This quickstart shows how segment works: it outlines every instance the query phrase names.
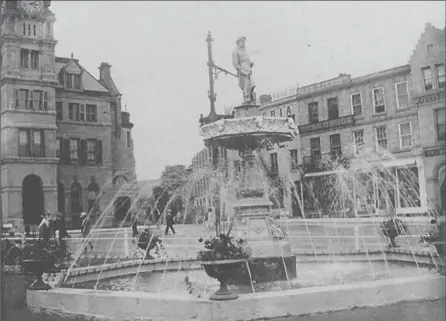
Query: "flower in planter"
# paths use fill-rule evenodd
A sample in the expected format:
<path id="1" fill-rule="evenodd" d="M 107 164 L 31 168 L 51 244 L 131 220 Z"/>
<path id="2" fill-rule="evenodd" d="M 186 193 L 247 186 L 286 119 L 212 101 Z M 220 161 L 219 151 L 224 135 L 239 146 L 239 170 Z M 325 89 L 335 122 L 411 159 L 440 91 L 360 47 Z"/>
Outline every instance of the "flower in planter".
<path id="1" fill-rule="evenodd" d="M 244 239 L 239 239 L 234 242 L 234 238 L 226 234 L 221 234 L 217 236 L 205 241 L 204 244 L 205 249 L 198 252 L 197 258 L 202 261 L 230 260 L 237 259 L 248 259 L 251 255 L 251 251 L 248 247 L 244 246 Z M 199 238 L 199 242 L 203 242 L 203 238 Z"/>

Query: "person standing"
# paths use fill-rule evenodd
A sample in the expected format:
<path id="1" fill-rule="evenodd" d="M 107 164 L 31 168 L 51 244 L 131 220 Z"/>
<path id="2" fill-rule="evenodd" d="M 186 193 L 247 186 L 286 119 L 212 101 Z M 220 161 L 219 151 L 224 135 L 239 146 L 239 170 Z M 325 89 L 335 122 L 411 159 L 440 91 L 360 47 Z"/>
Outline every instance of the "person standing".
<path id="1" fill-rule="evenodd" d="M 172 213 L 170 209 L 167 211 L 166 224 L 165 235 L 167 235 L 170 228 L 172 232 L 174 235 L 175 233 L 175 229 L 173 228 L 174 222 L 174 217 L 175 217 Z"/>
<path id="2" fill-rule="evenodd" d="M 87 239 L 89 235 L 91 227 L 91 222 L 88 215 L 84 212 L 82 212 L 80 218 L 81 216 L 81 232 L 82 238 Z M 91 252 L 93 249 L 93 245 L 88 239 L 88 247 L 89 245 Z"/>
<path id="3" fill-rule="evenodd" d="M 48 213 L 42 215 L 42 220 L 38 227 L 39 235 L 39 239 L 43 240 L 45 244 L 46 243 L 47 243 L 51 235 L 49 218 L 50 220 L 50 214 Z"/>
<path id="4" fill-rule="evenodd" d="M 138 223 L 137 216 L 136 213 L 133 219 L 132 226 L 133 239 L 134 238 L 138 235 Z"/>

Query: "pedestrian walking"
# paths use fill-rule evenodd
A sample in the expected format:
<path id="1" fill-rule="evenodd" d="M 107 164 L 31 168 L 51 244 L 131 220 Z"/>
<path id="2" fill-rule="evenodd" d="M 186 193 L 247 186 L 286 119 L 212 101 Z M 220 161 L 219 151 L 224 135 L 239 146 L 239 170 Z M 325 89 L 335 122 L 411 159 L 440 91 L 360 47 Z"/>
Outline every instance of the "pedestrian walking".
<path id="1" fill-rule="evenodd" d="M 174 234 L 175 234 L 175 230 L 173 226 L 174 225 L 174 221 L 175 215 L 173 215 L 170 209 L 167 211 L 166 224 L 165 235 L 167 235 L 170 228 L 172 232 Z"/>
<path id="2" fill-rule="evenodd" d="M 133 219 L 132 226 L 133 239 L 134 238 L 138 235 L 138 223 L 137 216 L 136 213 Z"/>
<path id="3" fill-rule="evenodd" d="M 50 213 L 46 213 L 48 214 L 43 214 L 41 215 L 42 219 L 41 222 L 38 227 L 39 235 L 39 239 L 43 240 L 45 244 L 47 243 L 50 238 L 51 234 L 50 227 Z"/>

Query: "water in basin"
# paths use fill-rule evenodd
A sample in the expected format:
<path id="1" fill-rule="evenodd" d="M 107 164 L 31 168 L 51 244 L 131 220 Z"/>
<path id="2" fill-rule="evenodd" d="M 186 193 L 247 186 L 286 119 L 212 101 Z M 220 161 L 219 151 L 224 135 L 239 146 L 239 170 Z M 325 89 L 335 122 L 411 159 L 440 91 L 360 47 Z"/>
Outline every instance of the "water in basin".
<path id="1" fill-rule="evenodd" d="M 354 283 L 384 279 L 415 276 L 420 274 L 436 273 L 420 266 L 420 270 L 412 265 L 388 262 L 389 267 L 383 262 L 340 262 L 336 263 L 297 263 L 297 278 L 292 280 L 257 284 L 250 286 L 230 286 L 240 294 L 254 292 L 276 291 L 302 288 L 326 285 L 330 285 Z M 177 294 L 182 293 L 200 297 L 204 297 L 216 291 L 219 287 L 218 281 L 207 276 L 204 270 L 195 269 L 187 271 L 163 271 L 139 273 L 135 282 L 135 275 L 128 275 L 101 280 L 97 284 L 97 290 L 129 291 L 156 292 L 166 294 Z M 74 285 L 75 288 L 93 289 L 97 281 L 90 281 Z"/>

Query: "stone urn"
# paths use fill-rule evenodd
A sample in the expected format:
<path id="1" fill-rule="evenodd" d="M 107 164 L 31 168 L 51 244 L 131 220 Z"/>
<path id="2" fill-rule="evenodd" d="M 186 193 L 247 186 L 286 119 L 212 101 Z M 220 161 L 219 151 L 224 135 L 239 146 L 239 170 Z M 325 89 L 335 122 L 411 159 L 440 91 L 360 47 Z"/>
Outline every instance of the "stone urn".
<path id="1" fill-rule="evenodd" d="M 233 260 L 205 261 L 202 261 L 201 264 L 204 268 L 207 275 L 218 280 L 220 283 L 220 288 L 215 293 L 210 296 L 210 300 L 219 301 L 224 301 L 237 299 L 239 295 L 230 291 L 228 287 L 229 282 L 233 275 L 237 273 L 246 261 L 246 259 L 235 259 Z"/>

